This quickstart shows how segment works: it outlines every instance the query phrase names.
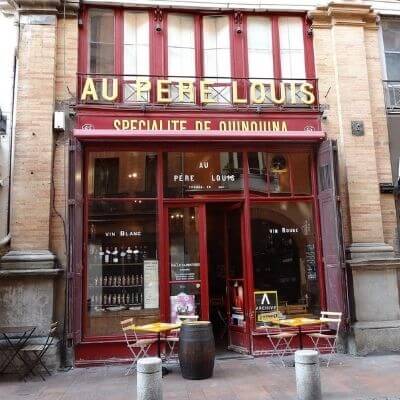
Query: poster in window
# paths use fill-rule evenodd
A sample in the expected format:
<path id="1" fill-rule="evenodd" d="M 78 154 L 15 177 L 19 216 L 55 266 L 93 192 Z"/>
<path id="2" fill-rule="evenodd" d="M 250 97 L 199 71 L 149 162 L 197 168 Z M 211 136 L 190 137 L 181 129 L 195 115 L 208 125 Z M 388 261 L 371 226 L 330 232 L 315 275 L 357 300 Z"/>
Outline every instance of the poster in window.
<path id="1" fill-rule="evenodd" d="M 158 260 L 144 260 L 144 277 L 143 281 L 144 285 L 144 309 L 154 309 L 159 308 L 159 285 Z"/>
<path id="2" fill-rule="evenodd" d="M 185 316 L 191 316 L 195 315 L 195 295 L 189 295 L 182 292 L 175 296 L 170 296 L 171 321 L 171 323 L 175 323 L 180 322 L 179 317 L 180 315 Z"/>
<path id="3" fill-rule="evenodd" d="M 315 248 L 314 244 L 307 244 L 305 253 L 306 259 L 306 263 L 307 279 L 310 280 L 316 280 L 317 276 L 316 270 L 315 249 Z"/>
<path id="4" fill-rule="evenodd" d="M 278 298 L 277 291 L 254 291 L 255 299 L 255 308 L 256 326 L 262 326 L 274 319 L 278 318 Z"/>

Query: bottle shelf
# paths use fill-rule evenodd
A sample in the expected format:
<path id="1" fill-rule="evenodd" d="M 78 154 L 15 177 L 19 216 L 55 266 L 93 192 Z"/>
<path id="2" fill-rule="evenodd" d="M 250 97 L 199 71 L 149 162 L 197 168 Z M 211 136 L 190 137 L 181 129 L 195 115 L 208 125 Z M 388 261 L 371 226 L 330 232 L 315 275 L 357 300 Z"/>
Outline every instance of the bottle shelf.
<path id="1" fill-rule="evenodd" d="M 132 263 L 123 263 L 125 264 L 119 263 L 90 263 L 89 261 L 89 265 L 92 267 L 124 267 L 129 266 L 127 267 L 136 266 L 143 266 L 143 264 L 142 262 Z"/>
<path id="2" fill-rule="evenodd" d="M 109 288 L 117 289 L 136 288 L 143 288 L 144 285 L 142 284 L 138 284 L 140 285 L 96 285 L 89 285 L 90 288 L 96 288 L 100 289 Z"/>

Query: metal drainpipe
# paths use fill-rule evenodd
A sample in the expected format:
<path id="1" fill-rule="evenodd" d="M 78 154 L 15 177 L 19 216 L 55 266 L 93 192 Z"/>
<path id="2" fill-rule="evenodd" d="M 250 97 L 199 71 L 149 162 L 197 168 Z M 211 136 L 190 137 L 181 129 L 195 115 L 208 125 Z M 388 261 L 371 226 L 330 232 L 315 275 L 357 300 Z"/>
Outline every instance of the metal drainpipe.
<path id="1" fill-rule="evenodd" d="M 0 248 L 6 246 L 11 240 L 10 226 L 11 212 L 11 189 L 13 172 L 14 150 L 15 121 L 15 96 L 17 73 L 17 60 L 19 48 L 20 17 L 19 11 L 18 11 L 16 26 L 17 24 L 16 35 L 17 40 L 16 42 L 14 58 L 13 63 L 13 74 L 12 97 L 11 124 L 11 128 L 9 148 L 10 155 L 9 162 L 9 177 L 8 196 L 7 219 L 7 234 L 4 238 L 0 240 Z M 17 10 L 17 6 L 15 9 Z"/>

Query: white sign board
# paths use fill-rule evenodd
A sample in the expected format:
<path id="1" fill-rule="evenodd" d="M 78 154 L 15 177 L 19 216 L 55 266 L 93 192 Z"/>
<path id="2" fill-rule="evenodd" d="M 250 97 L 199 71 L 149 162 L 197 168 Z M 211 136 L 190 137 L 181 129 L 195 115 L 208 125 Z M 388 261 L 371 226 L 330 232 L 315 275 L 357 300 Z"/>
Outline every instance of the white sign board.
<path id="1" fill-rule="evenodd" d="M 150 309 L 159 308 L 159 279 L 158 264 L 158 260 L 144 260 L 144 309 Z"/>

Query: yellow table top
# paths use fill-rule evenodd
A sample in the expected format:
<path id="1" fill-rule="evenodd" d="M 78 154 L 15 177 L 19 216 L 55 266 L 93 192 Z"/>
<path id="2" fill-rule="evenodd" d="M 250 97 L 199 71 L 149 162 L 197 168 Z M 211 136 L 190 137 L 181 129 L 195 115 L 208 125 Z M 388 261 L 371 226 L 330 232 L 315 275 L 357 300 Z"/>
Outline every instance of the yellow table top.
<path id="1" fill-rule="evenodd" d="M 172 330 L 181 327 L 181 323 L 172 323 L 156 322 L 158 323 L 153 323 L 139 326 L 135 326 L 135 329 L 141 331 L 145 331 L 150 332 L 159 333 Z"/>
<path id="2" fill-rule="evenodd" d="M 275 319 L 271 322 L 281 325 L 289 326 L 293 327 L 297 327 L 305 325 L 321 324 L 321 322 L 319 319 L 309 318 L 305 318 L 299 317 L 301 318 L 281 319 Z"/>

